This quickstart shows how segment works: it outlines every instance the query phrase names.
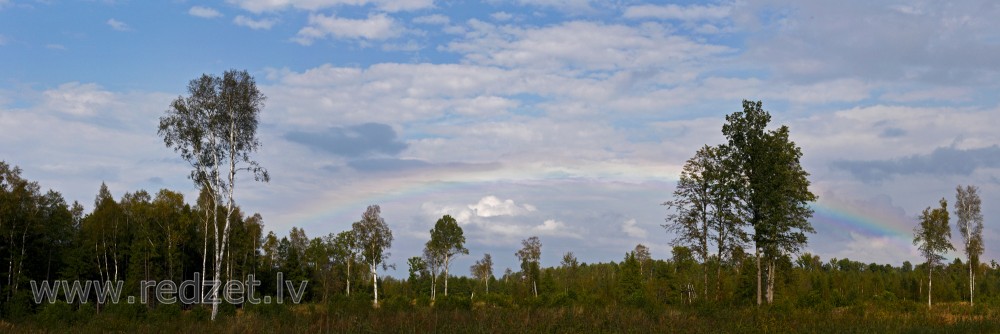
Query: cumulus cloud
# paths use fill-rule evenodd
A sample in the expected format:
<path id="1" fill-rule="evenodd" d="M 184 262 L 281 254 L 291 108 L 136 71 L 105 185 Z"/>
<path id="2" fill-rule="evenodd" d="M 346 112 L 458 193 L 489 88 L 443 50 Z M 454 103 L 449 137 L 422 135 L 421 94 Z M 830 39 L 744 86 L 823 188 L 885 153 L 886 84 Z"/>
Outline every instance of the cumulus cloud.
<path id="1" fill-rule="evenodd" d="M 542 224 L 534 226 L 531 231 L 535 234 L 543 236 L 549 236 L 571 238 L 582 238 L 582 236 L 571 229 L 563 222 L 552 219 L 547 219 Z"/>
<path id="2" fill-rule="evenodd" d="M 518 205 L 511 199 L 502 200 L 495 196 L 491 195 L 480 199 L 478 203 L 467 205 L 475 216 L 482 217 L 511 216 L 517 216 L 526 214 L 538 210 L 535 206 L 528 204 Z"/>
<path id="3" fill-rule="evenodd" d="M 509 13 L 501 11 L 502 12 L 495 12 L 491 14 L 490 13 L 490 17 L 497 21 L 507 21 L 513 18 L 513 15 Z"/>
<path id="4" fill-rule="evenodd" d="M 59 85 L 57 88 L 47 90 L 42 93 L 44 97 L 44 108 L 69 115 L 85 117 L 86 116 L 95 116 L 101 111 L 106 109 L 113 104 L 118 103 L 115 98 L 113 93 L 105 90 L 99 85 L 92 83 L 71 82 Z"/>
<path id="5" fill-rule="evenodd" d="M 862 261 L 882 264 L 883 263 L 899 265 L 904 261 L 919 261 L 920 257 L 915 246 L 912 245 L 912 240 L 908 240 L 897 236 L 870 236 L 853 232 L 849 232 L 850 238 L 843 246 L 840 251 L 827 255 L 832 258 L 850 259 L 856 261 Z"/>
<path id="6" fill-rule="evenodd" d="M 624 221 L 622 224 L 622 231 L 630 237 L 640 239 L 645 239 L 648 232 L 639 226 L 634 218 Z"/>
<path id="7" fill-rule="evenodd" d="M 278 21 L 274 19 L 268 19 L 264 18 L 260 19 L 253 19 L 242 15 L 238 15 L 233 19 L 233 23 L 239 26 L 243 26 L 255 30 L 268 30 L 272 28 Z"/>
<path id="8" fill-rule="evenodd" d="M 213 8 L 200 6 L 194 6 L 189 9 L 188 14 L 192 16 L 209 19 L 224 16 L 220 12 Z"/>
<path id="9" fill-rule="evenodd" d="M 106 21 L 106 24 L 115 30 L 120 31 L 130 31 L 131 29 L 128 24 L 125 23 L 121 21 L 111 18 Z"/>
<path id="10" fill-rule="evenodd" d="M 370 14 L 366 19 L 354 19 L 337 17 L 336 15 L 310 14 L 307 26 L 301 29 L 293 40 L 301 45 L 310 45 L 316 40 L 329 37 L 339 39 L 383 40 L 399 36 L 403 30 L 402 26 L 395 20 L 385 14 Z"/>

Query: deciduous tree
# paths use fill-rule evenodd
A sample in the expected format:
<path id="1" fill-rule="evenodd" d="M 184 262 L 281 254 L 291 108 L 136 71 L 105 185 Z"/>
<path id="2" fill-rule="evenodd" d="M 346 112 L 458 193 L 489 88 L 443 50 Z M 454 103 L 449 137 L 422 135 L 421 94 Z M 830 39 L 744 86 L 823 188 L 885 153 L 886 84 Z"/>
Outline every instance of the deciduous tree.
<path id="1" fill-rule="evenodd" d="M 542 244 L 537 236 L 533 236 L 529 238 L 522 240 L 522 249 L 518 250 L 515 254 L 521 262 L 522 273 L 528 276 L 532 284 L 532 290 L 535 297 L 538 297 L 537 286 L 537 280 L 540 273 L 539 263 Z"/>
<path id="2" fill-rule="evenodd" d="M 932 286 L 933 270 L 934 266 L 939 265 L 944 257 L 942 253 L 954 249 L 950 241 L 951 236 L 951 232 L 949 224 L 949 214 L 946 200 L 943 197 L 939 202 L 939 208 L 932 209 L 928 207 L 924 209 L 920 217 L 920 221 L 914 230 L 914 238 L 913 242 L 918 248 L 927 261 L 928 273 L 928 307 L 930 308 L 932 304 Z"/>
<path id="3" fill-rule="evenodd" d="M 385 261 L 390 255 L 388 250 L 391 246 L 393 239 L 392 231 L 381 216 L 380 206 L 376 205 L 370 205 L 362 215 L 362 219 L 352 225 L 352 230 L 355 235 L 360 251 L 361 258 L 368 265 L 372 275 L 373 283 L 373 305 L 378 308 L 378 278 L 377 269 L 380 265 L 383 269 L 389 268 Z"/>
<path id="4" fill-rule="evenodd" d="M 438 220 L 430 231 L 431 239 L 426 243 L 426 248 L 431 252 L 433 256 L 439 257 L 444 271 L 444 291 L 446 298 L 448 295 L 448 279 L 451 260 L 458 254 L 468 254 L 468 249 L 464 248 L 465 238 L 462 229 L 454 218 L 449 215 L 445 215 Z"/>
<path id="5" fill-rule="evenodd" d="M 246 71 L 228 70 L 220 77 L 207 74 L 190 82 L 188 87 L 189 97 L 179 97 L 172 103 L 165 116 L 160 118 L 159 132 L 167 146 L 175 149 L 193 168 L 190 177 L 198 186 L 208 188 L 213 202 L 217 203 L 224 199 L 225 210 L 221 226 L 217 223 L 212 226 L 214 238 L 214 282 L 223 282 L 221 270 L 228 245 L 231 219 L 236 209 L 235 192 L 238 172 L 248 172 L 258 181 L 268 182 L 269 174 L 250 156 L 261 146 L 256 134 L 260 115 L 266 97 L 257 89 L 254 78 Z M 212 320 L 217 316 L 219 303 L 218 289 L 213 289 Z M 217 221 L 220 215 L 212 213 L 212 218 Z"/>
<path id="6" fill-rule="evenodd" d="M 818 199 L 809 189 L 808 174 L 801 165 L 802 150 L 789 138 L 789 128 L 784 126 L 768 131 L 767 126 L 771 119 L 770 114 L 762 109 L 761 102 L 743 101 L 743 110 L 726 116 L 727 123 L 721 129 L 727 140 L 725 166 L 732 175 L 736 208 L 734 218 L 738 217 L 752 226 L 757 264 L 757 305 L 762 304 L 762 262 L 767 265 L 767 302 L 773 302 L 774 279 L 776 275 L 775 260 L 784 254 L 795 253 L 808 242 L 807 233 L 816 233 L 808 220 L 813 212 L 808 203 Z"/>
<path id="7" fill-rule="evenodd" d="M 484 282 L 486 291 L 486 294 L 489 294 L 489 280 L 492 275 L 493 269 L 493 263 L 491 255 L 488 253 L 486 253 L 481 260 L 477 260 L 470 268 L 472 275 L 476 278 Z"/>
<path id="8" fill-rule="evenodd" d="M 978 188 L 969 184 L 967 187 L 957 186 L 956 191 L 955 213 L 957 220 L 957 225 L 960 233 L 963 239 L 964 246 L 963 250 L 968 259 L 969 275 L 969 297 L 970 305 L 974 305 L 975 279 L 976 276 L 975 269 L 978 265 L 979 257 L 984 251 L 982 231 L 983 233 L 983 216 L 981 210 L 981 200 L 978 193 Z"/>

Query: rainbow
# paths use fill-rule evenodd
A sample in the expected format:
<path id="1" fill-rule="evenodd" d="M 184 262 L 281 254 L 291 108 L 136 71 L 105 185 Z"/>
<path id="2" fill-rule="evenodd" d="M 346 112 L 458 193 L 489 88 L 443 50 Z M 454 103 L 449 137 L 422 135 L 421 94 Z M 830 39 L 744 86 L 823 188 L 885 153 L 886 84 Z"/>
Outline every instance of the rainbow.
<path id="1" fill-rule="evenodd" d="M 424 202 L 441 194 L 459 193 L 487 195 L 494 193 L 499 185 L 514 183 L 524 185 L 551 186 L 566 182 L 617 183 L 624 187 L 641 182 L 662 182 L 665 189 L 669 183 L 676 181 L 678 171 L 657 167 L 638 167 L 619 164 L 605 164 L 584 169 L 572 169 L 561 167 L 537 166 L 516 167 L 510 166 L 495 166 L 472 171 L 459 168 L 434 168 L 423 171 L 403 173 L 379 173 L 366 178 L 346 181 L 312 199 L 287 209 L 276 218 L 284 226 L 297 226 L 318 231 L 336 231 L 348 228 L 349 224 L 358 219 L 366 206 L 371 204 L 419 206 Z M 852 232 L 867 236 L 886 237 L 907 242 L 912 239 L 912 231 L 915 221 L 901 213 L 857 202 L 852 203 L 821 198 L 819 202 L 811 203 L 814 213 L 810 221 L 814 227 L 822 231 L 836 230 L 846 233 Z M 663 210 L 658 207 L 653 210 Z"/>
<path id="2" fill-rule="evenodd" d="M 675 182 L 680 168 L 649 167 L 633 166 L 616 163 L 606 163 L 583 168 L 570 168 L 539 165 L 525 166 L 495 166 L 471 170 L 460 168 L 435 168 L 421 171 L 402 173 L 377 173 L 363 179 L 350 180 L 320 194 L 313 200 L 301 203 L 276 218 L 282 225 L 308 228 L 326 226 L 315 230 L 330 230 L 329 224 L 345 224 L 333 230 L 342 229 L 360 217 L 365 207 L 371 204 L 407 203 L 418 206 L 433 195 L 454 192 L 491 194 L 498 185 L 509 183 L 544 186 L 562 182 L 600 182 L 625 184 L 647 182 Z"/>
<path id="3" fill-rule="evenodd" d="M 815 213 L 811 219 L 814 228 L 820 225 L 842 230 L 846 232 L 855 232 L 870 236 L 886 236 L 912 238 L 912 229 L 916 222 L 902 215 L 890 213 L 885 211 L 858 205 L 854 205 L 838 202 L 824 202 L 822 200 L 811 205 Z"/>

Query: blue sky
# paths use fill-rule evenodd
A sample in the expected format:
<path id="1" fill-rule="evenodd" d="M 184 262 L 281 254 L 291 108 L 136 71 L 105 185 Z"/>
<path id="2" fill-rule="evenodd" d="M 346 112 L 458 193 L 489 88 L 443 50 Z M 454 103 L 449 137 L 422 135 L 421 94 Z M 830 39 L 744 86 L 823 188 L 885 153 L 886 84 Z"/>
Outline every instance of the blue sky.
<path id="1" fill-rule="evenodd" d="M 537 234 L 543 241 L 543 265 L 556 265 L 563 252 L 573 251 L 585 262 L 618 260 L 637 243 L 649 244 L 655 257 L 668 257 L 670 236 L 660 227 L 667 212 L 659 204 L 668 199 L 682 164 L 703 144 L 720 144 L 723 115 L 739 110 L 741 99 L 762 100 L 776 122 L 790 126 L 822 208 L 807 250 L 823 256 L 893 264 L 919 260 L 910 232 L 920 211 L 943 197 L 953 201 L 956 184 L 979 185 L 986 212 L 986 258 L 1000 257 L 996 204 L 1000 198 L 1000 134 L 996 131 L 1000 69 L 1000 5 L 990 1 L 843 1 L 830 4 L 794 1 L 661 2 L 568 0 L 456 1 L 420 0 L 235 0 L 211 2 L 69 1 L 0 1 L 0 159 L 22 167 L 28 177 L 90 208 L 102 180 L 117 197 L 130 190 L 169 188 L 195 195 L 183 162 L 156 137 L 156 120 L 194 77 L 233 68 L 250 70 L 268 99 L 259 133 L 264 146 L 256 157 L 274 177 L 269 184 L 242 183 L 236 198 L 246 210 L 263 214 L 267 227 L 283 235 L 293 226 L 304 227 L 311 238 L 347 229 L 368 204 L 380 204 L 397 238 L 390 261 L 403 266 L 407 257 L 417 255 L 434 221 L 443 214 L 455 215 L 466 229 L 472 254 L 455 264 L 459 271 L 485 252 L 492 253 L 499 268 L 516 266 L 513 254 L 521 239 Z"/>

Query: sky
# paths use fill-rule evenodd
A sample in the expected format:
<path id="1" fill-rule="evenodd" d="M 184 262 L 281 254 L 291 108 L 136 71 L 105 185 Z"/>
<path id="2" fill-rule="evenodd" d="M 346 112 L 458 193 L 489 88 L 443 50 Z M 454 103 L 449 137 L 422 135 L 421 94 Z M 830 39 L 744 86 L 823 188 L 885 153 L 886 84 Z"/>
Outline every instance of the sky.
<path id="1" fill-rule="evenodd" d="M 448 213 L 464 227 L 470 254 L 457 259 L 451 271 L 460 274 L 484 253 L 492 253 L 496 272 L 518 267 L 514 254 L 525 237 L 540 236 L 543 266 L 556 266 L 565 252 L 573 251 L 583 263 L 618 261 L 639 242 L 650 247 L 653 258 L 669 258 L 672 238 L 661 226 L 682 165 L 700 146 L 724 143 L 721 131 L 725 115 L 741 110 L 741 100 L 760 100 L 773 117 L 772 126 L 789 125 L 818 199 L 806 250 L 822 257 L 895 264 L 923 261 L 911 241 L 919 213 L 943 197 L 953 204 L 956 185 L 977 185 L 984 203 L 986 259 L 1000 258 L 1000 146 L 1000 20 L 1000 3 L 993 1 L 770 1 L 664 2 L 573 0 L 396 0 L 38 1 L 0 0 L 0 159 L 24 169 L 23 175 L 90 209 L 102 181 L 116 197 L 141 189 L 181 191 L 191 203 L 196 194 L 186 163 L 157 136 L 158 119 L 194 78 L 233 69 L 248 69 L 267 98 L 258 134 L 263 145 L 255 157 L 271 174 L 271 183 L 255 183 L 245 174 L 235 193 L 239 206 L 263 215 L 266 228 L 284 236 L 295 225 L 314 238 L 349 229 L 369 204 L 378 204 L 395 237 L 388 260 L 404 275 L 407 258 L 419 255 L 435 220 Z M 960 250 L 961 239 L 955 230 L 952 240 Z"/>

